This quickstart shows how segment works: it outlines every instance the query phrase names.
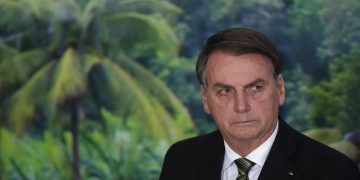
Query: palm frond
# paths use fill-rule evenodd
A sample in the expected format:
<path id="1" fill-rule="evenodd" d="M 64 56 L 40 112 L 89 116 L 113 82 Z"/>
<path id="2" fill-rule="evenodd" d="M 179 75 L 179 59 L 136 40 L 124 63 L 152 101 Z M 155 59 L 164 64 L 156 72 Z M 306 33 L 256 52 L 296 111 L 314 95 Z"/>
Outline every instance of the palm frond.
<path id="1" fill-rule="evenodd" d="M 103 9 L 105 2 L 106 1 L 96 0 L 91 0 L 87 2 L 80 15 L 78 16 L 78 20 L 81 26 L 82 31 L 84 34 L 86 30 L 95 17 L 100 14 L 99 11 L 103 10 Z"/>
<path id="2" fill-rule="evenodd" d="M 137 13 L 119 13 L 104 19 L 102 27 L 104 27 L 102 36 L 105 43 L 109 44 L 110 50 L 123 50 L 123 52 L 132 52 L 132 50 L 140 49 L 146 51 L 146 50 L 155 52 L 157 56 L 162 57 L 160 58 L 170 57 L 177 54 L 179 43 L 171 27 L 163 18 L 154 16 L 141 14 Z"/>
<path id="3" fill-rule="evenodd" d="M 50 97 L 53 102 L 61 103 L 71 98 L 76 97 L 86 91 L 86 86 L 85 77 L 81 63 L 81 55 L 76 54 L 75 50 L 69 48 L 64 54 L 60 60 L 55 72 L 54 83 L 50 93 Z"/>
<path id="4" fill-rule="evenodd" d="M 138 121 L 135 123 L 142 126 L 137 129 L 141 129 L 144 133 L 157 139 L 165 139 L 168 141 L 172 141 L 174 136 L 171 130 L 177 128 L 173 125 L 169 125 L 173 121 L 169 115 L 169 124 L 164 123 L 159 116 L 158 108 L 154 106 L 161 106 L 153 100 L 154 98 L 145 90 L 123 69 L 116 64 L 109 60 L 104 60 L 103 63 L 95 65 L 90 74 L 90 85 L 95 96 L 98 102 L 111 111 L 125 119 L 132 119 L 128 121 Z"/>
<path id="5" fill-rule="evenodd" d="M 184 105 L 182 103 L 168 87 L 159 79 L 148 70 L 143 67 L 134 61 L 130 60 L 124 58 L 124 59 L 119 60 L 122 67 L 127 70 L 128 73 L 132 76 L 139 82 L 141 82 L 141 86 L 148 92 L 158 100 L 160 104 L 162 104 L 165 108 L 167 112 L 170 112 L 171 117 L 176 120 L 176 125 L 181 128 L 183 132 L 190 132 L 194 129 L 194 125 L 188 112 Z"/>
<path id="6" fill-rule="evenodd" d="M 89 53 L 88 53 L 84 55 L 83 67 L 85 74 L 88 74 L 93 66 L 98 63 L 101 63 L 102 59 L 102 58 L 96 55 Z"/>
<path id="7" fill-rule="evenodd" d="M 5 85 L 8 84 L 12 84 L 21 83 L 27 80 L 31 75 L 34 72 L 42 65 L 47 61 L 47 55 L 43 49 L 35 49 L 33 50 L 17 54 L 14 57 L 5 59 L 2 61 L 0 61 L 0 81 L 2 81 Z"/>
<path id="8" fill-rule="evenodd" d="M 11 96 L 9 103 L 9 107 L 7 115 L 8 117 L 9 123 L 15 127 L 17 133 L 19 133 L 25 129 L 29 124 L 28 122 L 36 118 L 38 108 L 45 103 L 47 94 L 50 84 L 51 75 L 54 69 L 55 62 L 51 61 L 45 65 L 34 74 L 24 85 Z"/>
<path id="9" fill-rule="evenodd" d="M 17 50 L 8 46 L 4 43 L 2 39 L 0 39 L 0 63 L 9 59 L 16 55 L 18 52 Z"/>
<path id="10" fill-rule="evenodd" d="M 19 1 L 6 0 L 0 3 L 0 27 L 1 27 L 7 30 L 13 30 L 20 26 L 20 27 L 29 24 L 32 20 L 31 12 L 28 8 L 24 8 L 28 6 L 26 6 L 26 2 L 21 0 Z M 16 17 L 16 21 L 14 21 L 13 17 Z"/>

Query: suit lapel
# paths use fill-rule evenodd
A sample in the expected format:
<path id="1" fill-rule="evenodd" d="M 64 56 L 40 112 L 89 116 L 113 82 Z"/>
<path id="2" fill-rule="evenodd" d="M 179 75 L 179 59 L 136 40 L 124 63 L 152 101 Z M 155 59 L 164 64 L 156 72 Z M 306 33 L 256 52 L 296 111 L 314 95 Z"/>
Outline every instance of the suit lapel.
<path id="1" fill-rule="evenodd" d="M 258 180 L 275 179 L 287 180 L 294 179 L 296 172 L 295 165 L 291 159 L 296 149 L 296 146 L 293 140 L 291 131 L 290 129 L 283 120 L 279 119 L 279 130 L 277 136 L 271 149 L 268 156 L 263 168 L 258 179 Z"/>

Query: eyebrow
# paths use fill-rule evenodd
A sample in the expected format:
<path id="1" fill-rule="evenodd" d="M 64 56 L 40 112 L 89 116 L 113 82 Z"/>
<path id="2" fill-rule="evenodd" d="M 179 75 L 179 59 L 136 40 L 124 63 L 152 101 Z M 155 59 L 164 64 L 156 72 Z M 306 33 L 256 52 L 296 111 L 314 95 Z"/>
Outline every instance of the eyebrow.
<path id="1" fill-rule="evenodd" d="M 254 86 L 260 83 L 261 83 L 265 84 L 265 80 L 263 79 L 256 79 L 256 80 L 249 83 L 244 86 L 245 88 Z"/>
<path id="2" fill-rule="evenodd" d="M 212 88 L 212 89 L 219 88 L 233 88 L 233 86 L 222 83 L 217 82 L 217 83 L 214 84 Z"/>
<path id="3" fill-rule="evenodd" d="M 259 79 L 261 78 L 257 79 L 253 81 L 242 86 L 243 87 L 245 88 L 250 87 L 256 85 L 260 83 L 265 83 L 265 80 L 263 79 Z M 233 86 L 226 84 L 218 82 L 214 84 L 212 89 L 219 88 L 233 88 Z"/>

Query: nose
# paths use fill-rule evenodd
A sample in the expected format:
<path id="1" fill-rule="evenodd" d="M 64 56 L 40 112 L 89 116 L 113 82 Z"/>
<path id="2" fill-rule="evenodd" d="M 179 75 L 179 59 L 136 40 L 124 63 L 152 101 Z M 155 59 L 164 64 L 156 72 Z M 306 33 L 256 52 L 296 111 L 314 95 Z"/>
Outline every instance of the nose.
<path id="1" fill-rule="evenodd" d="M 247 97 L 245 92 L 242 91 L 237 93 L 236 94 L 234 102 L 234 111 L 240 113 L 248 112 L 250 110 L 250 106 L 248 102 L 248 97 Z"/>

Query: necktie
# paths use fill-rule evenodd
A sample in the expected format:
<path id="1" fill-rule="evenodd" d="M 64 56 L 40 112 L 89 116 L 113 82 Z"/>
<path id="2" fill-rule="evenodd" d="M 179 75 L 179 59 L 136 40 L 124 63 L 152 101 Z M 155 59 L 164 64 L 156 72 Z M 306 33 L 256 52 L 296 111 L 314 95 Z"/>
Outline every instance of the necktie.
<path id="1" fill-rule="evenodd" d="M 236 179 L 237 180 L 249 180 L 248 173 L 253 165 L 255 165 L 255 163 L 245 158 L 240 158 L 234 161 L 237 166 L 238 170 L 238 174 L 239 173 Z"/>

